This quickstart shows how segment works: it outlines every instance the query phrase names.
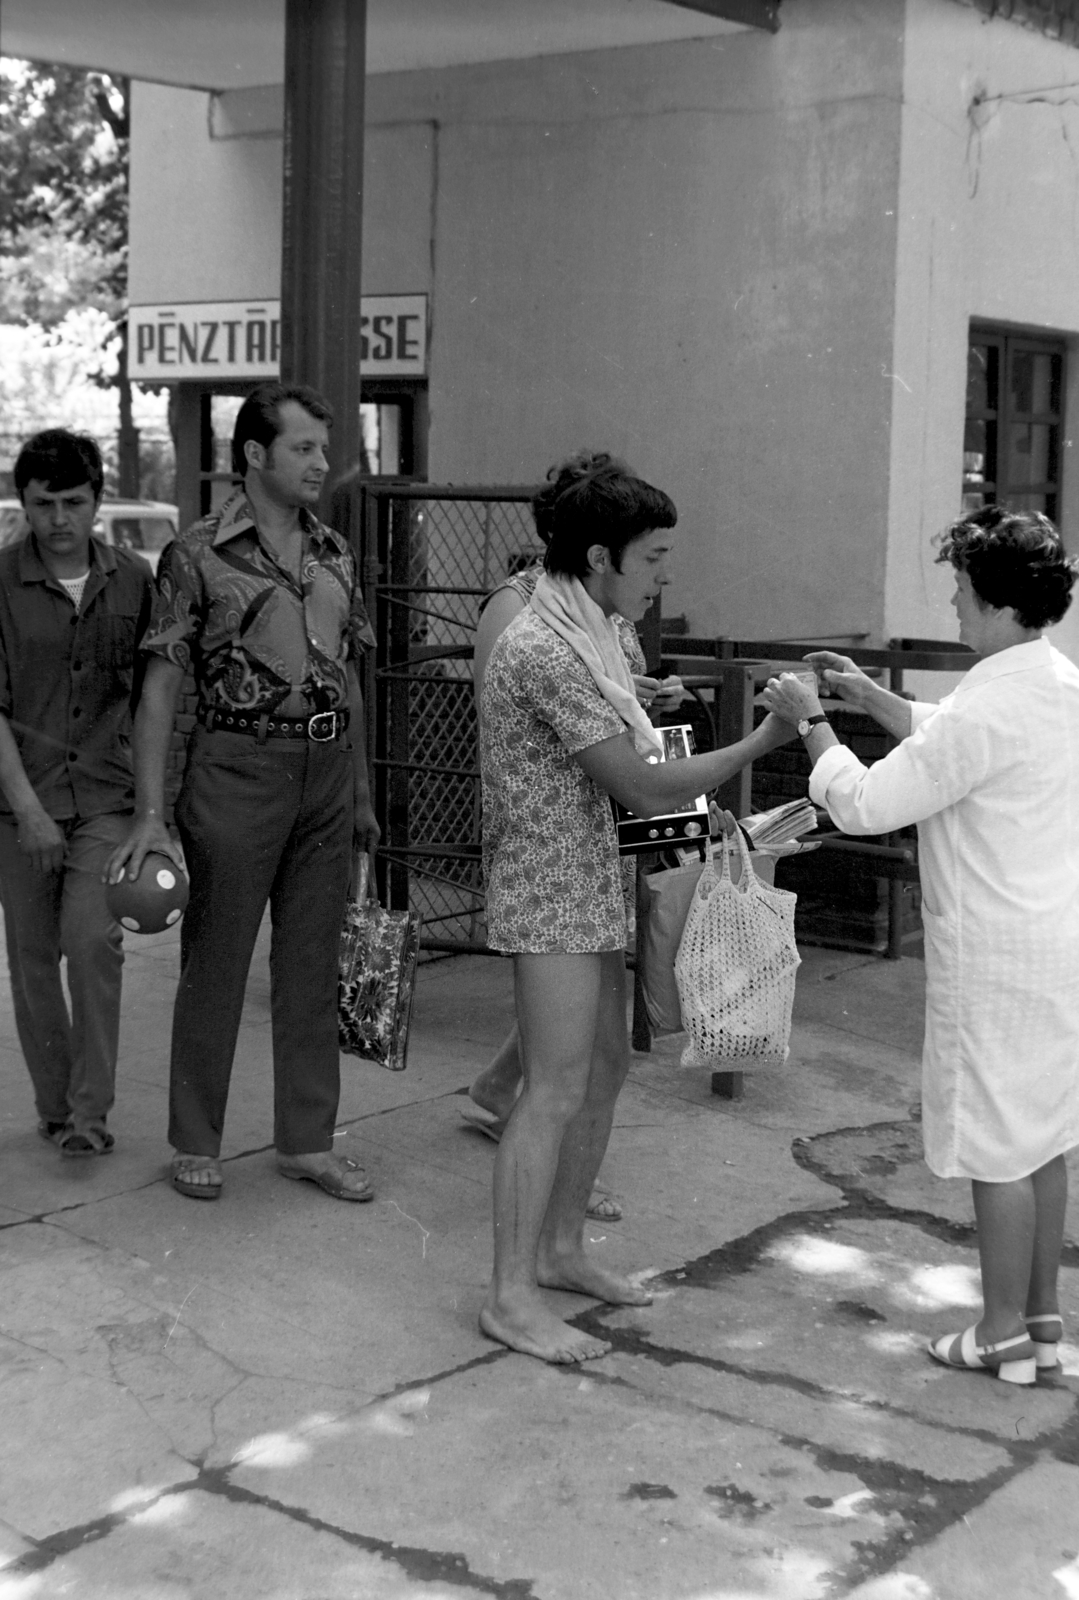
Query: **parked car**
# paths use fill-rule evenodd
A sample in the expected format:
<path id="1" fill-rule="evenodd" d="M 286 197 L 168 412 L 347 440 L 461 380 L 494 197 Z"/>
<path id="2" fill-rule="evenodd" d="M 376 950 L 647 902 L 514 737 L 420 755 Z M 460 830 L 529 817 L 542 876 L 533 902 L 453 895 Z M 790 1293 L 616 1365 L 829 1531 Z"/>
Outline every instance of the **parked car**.
<path id="1" fill-rule="evenodd" d="M 104 499 L 101 503 L 93 532 L 106 543 L 135 552 L 145 558 L 155 574 L 161 551 L 176 537 L 179 515 L 177 506 L 167 503 L 145 500 Z M 26 534 L 28 525 L 21 503 L 16 499 L 1 499 L 0 504 L 0 549 Z"/>

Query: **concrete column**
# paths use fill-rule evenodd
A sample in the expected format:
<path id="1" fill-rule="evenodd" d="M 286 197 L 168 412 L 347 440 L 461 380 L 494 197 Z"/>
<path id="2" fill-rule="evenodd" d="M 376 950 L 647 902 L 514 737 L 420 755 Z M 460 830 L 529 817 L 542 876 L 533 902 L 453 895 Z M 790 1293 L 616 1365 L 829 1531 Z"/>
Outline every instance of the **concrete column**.
<path id="1" fill-rule="evenodd" d="M 359 460 L 361 256 L 366 0 L 286 0 L 281 369 L 283 380 L 309 383 L 334 406 L 329 484 Z"/>

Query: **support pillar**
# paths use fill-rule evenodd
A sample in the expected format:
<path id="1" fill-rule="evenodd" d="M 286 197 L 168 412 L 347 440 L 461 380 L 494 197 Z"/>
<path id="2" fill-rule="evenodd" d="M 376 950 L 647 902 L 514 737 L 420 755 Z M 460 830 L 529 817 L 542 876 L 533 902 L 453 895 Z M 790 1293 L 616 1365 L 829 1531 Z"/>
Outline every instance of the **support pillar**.
<path id="1" fill-rule="evenodd" d="M 330 402 L 336 415 L 331 435 L 328 489 L 359 461 L 361 268 L 366 0 L 286 0 L 283 228 L 281 304 L 281 371 L 283 380 L 310 384 Z"/>

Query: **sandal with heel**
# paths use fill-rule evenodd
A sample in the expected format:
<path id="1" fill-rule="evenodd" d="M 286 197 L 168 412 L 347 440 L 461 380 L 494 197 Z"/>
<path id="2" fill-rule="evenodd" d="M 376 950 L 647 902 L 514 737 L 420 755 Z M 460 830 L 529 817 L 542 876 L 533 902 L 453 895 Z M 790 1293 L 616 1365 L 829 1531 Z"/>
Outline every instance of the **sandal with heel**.
<path id="1" fill-rule="evenodd" d="M 1024 1319 L 1034 1347 L 1037 1369 L 1049 1369 L 1059 1365 L 1058 1344 L 1063 1337 L 1063 1323 L 1060 1314 L 1053 1313 L 1029 1316 Z M 1052 1339 L 1039 1339 L 1032 1330 L 1044 1324 L 1055 1324 L 1057 1329 L 1056 1337 Z"/>
<path id="2" fill-rule="evenodd" d="M 1027 1333 L 994 1343 L 977 1345 L 975 1324 L 960 1334 L 944 1336 L 929 1342 L 928 1351 L 933 1359 L 946 1366 L 959 1369 L 987 1371 L 1004 1381 L 1023 1386 L 1033 1385 L 1036 1381 L 1037 1363 L 1036 1353 L 1026 1357 L 1003 1358 L 998 1362 L 984 1359 L 994 1357 L 1014 1348 L 1034 1344 Z"/>

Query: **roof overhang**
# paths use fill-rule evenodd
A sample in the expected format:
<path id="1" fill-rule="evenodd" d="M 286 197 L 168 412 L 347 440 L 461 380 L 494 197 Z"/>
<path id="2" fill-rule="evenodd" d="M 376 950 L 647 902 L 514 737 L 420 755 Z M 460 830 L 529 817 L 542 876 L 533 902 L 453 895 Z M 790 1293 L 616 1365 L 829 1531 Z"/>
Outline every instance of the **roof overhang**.
<path id="1" fill-rule="evenodd" d="M 216 91 L 282 82 L 285 0 L 116 0 L 4 0 L 0 17 L 0 49 L 5 55 L 80 66 L 145 80 Z M 368 0 L 368 72 L 386 73 L 714 36 L 755 27 L 775 30 L 779 0 Z"/>

